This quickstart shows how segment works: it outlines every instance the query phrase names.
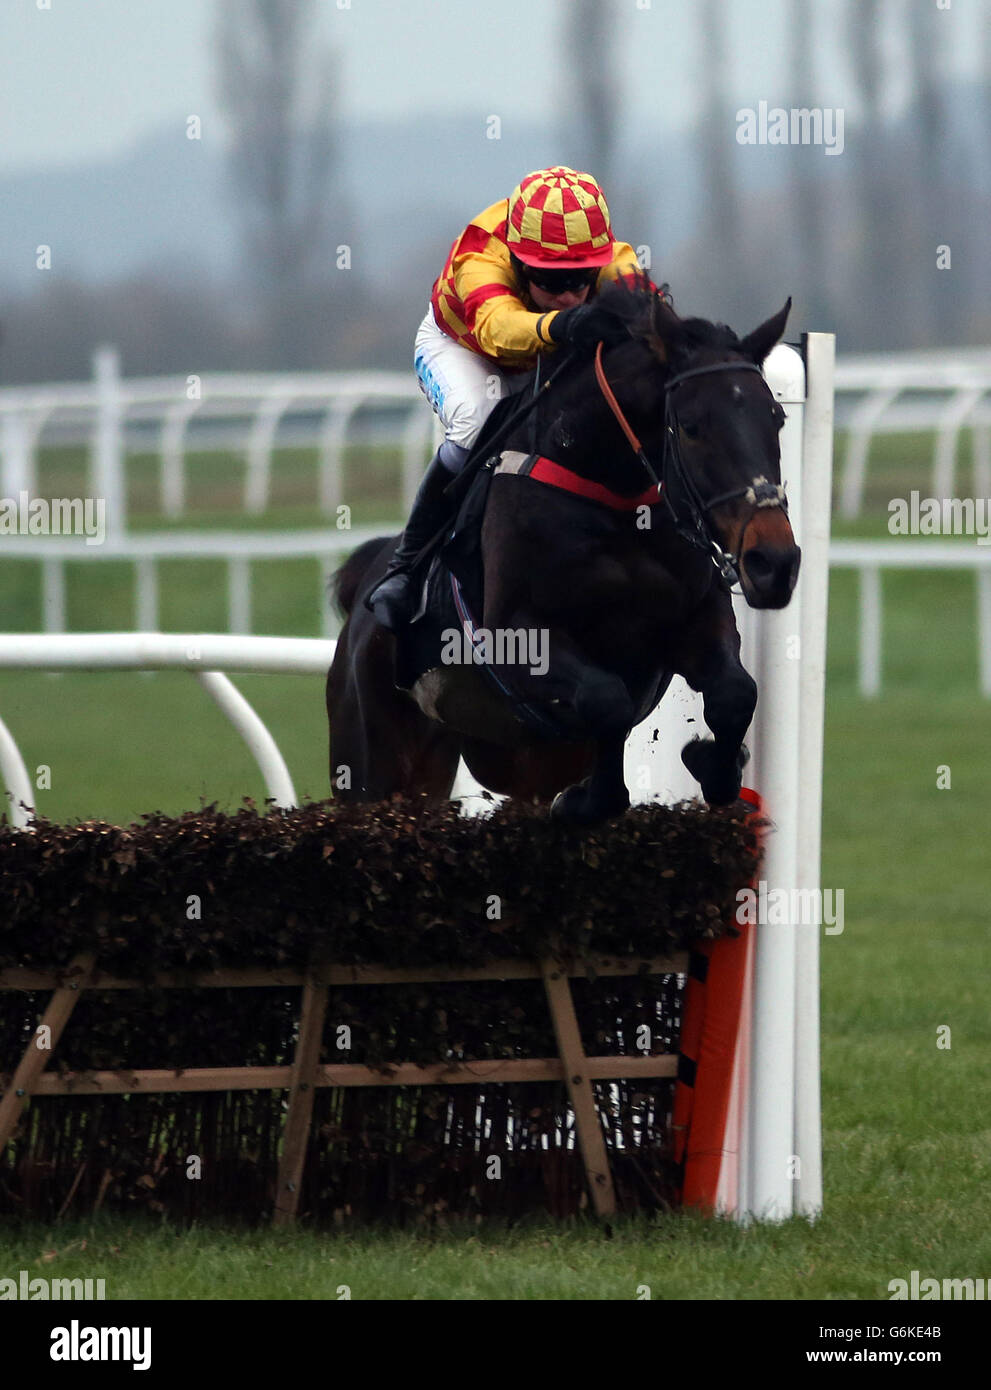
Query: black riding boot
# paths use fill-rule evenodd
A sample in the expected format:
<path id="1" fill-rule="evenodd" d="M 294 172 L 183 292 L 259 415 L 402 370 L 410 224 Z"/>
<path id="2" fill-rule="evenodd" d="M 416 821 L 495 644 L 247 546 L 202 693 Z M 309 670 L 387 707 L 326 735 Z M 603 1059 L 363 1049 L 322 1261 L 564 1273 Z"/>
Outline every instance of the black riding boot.
<path id="1" fill-rule="evenodd" d="M 412 617 L 414 596 L 410 568 L 417 555 L 436 533 L 452 510 L 450 500 L 443 498 L 443 491 L 456 475 L 444 465 L 438 453 L 431 461 L 419 487 L 407 524 L 385 575 L 366 597 L 365 605 L 383 626 L 395 632 Z"/>

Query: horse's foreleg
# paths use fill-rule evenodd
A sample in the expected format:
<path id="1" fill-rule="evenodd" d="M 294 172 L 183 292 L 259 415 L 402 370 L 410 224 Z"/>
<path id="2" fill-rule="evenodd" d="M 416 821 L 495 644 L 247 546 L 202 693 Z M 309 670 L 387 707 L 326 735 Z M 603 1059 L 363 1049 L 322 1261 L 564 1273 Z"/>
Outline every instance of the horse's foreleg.
<path id="1" fill-rule="evenodd" d="M 623 813 L 630 803 L 623 770 L 625 740 L 635 720 L 635 705 L 626 683 L 618 676 L 588 661 L 568 636 L 555 632 L 547 632 L 545 664 L 536 671 L 517 666 L 512 684 L 522 698 L 545 710 L 559 726 L 573 732 L 576 740 L 594 744 L 593 771 L 583 781 L 560 792 L 552 804 L 552 815 L 581 823 L 592 823 Z M 531 625 L 518 616 L 513 629 L 528 629 Z"/>
<path id="2" fill-rule="evenodd" d="M 757 701 L 757 685 L 740 662 L 740 640 L 728 595 L 720 594 L 718 606 L 709 622 L 700 620 L 689 649 L 681 652 L 676 668 L 692 688 L 702 694 L 705 720 L 714 737 L 690 742 L 682 749 L 682 761 L 701 786 L 703 797 L 711 805 L 731 805 L 739 796 L 747 753 L 742 744 L 753 717 Z"/>
<path id="3" fill-rule="evenodd" d="M 592 824 L 621 814 L 629 807 L 630 798 L 624 775 L 624 752 L 627 732 L 597 741 L 594 767 L 589 777 L 559 793 L 552 803 L 551 814 L 560 819 L 581 824 Z"/>

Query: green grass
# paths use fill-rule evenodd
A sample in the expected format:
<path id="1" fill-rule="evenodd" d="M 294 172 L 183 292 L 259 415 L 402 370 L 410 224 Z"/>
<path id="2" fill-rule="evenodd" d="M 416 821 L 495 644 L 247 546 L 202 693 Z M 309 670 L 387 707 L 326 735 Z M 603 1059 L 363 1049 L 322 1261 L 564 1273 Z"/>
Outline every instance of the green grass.
<path id="1" fill-rule="evenodd" d="M 266 794 L 262 778 L 247 747 L 191 673 L 179 672 L 143 673 L 125 672 L 57 674 L 5 672 L 0 675 L 0 713 L 18 741 L 30 776 L 36 780 L 39 766 L 51 768 L 51 789 L 36 791 L 38 813 L 59 821 L 96 818 L 124 824 L 153 809 L 173 814 L 215 801 L 234 809 L 246 795 L 261 803 Z M 289 767 L 298 797 L 321 799 L 329 795 L 327 732 L 322 678 L 314 676 L 242 675 L 234 681 L 271 730 Z"/>
<path id="2" fill-rule="evenodd" d="M 632 1299 L 645 1283 L 655 1299 L 886 1298 L 888 1281 L 918 1271 L 938 1277 L 986 1277 L 991 1269 L 991 1024 L 987 1007 L 987 781 L 991 758 L 991 704 L 977 695 L 972 580 L 955 574 L 891 575 L 885 581 L 885 694 L 870 702 L 856 695 L 856 582 L 839 572 L 832 577 L 824 797 L 823 884 L 844 891 L 844 932 L 822 939 L 825 1214 L 814 1227 L 800 1221 L 747 1230 L 687 1213 L 615 1222 L 610 1239 L 590 1222 L 459 1225 L 427 1231 L 174 1229 L 155 1221 L 100 1218 L 0 1230 L 0 1276 L 24 1268 L 47 1277 L 104 1277 L 109 1298 L 335 1298 L 342 1283 L 363 1299 Z M 263 795 L 249 756 L 192 678 L 179 673 L 48 676 L 11 673 L 0 676 L 0 710 L 22 745 L 29 766 L 52 765 L 53 791 L 38 793 L 42 810 L 60 819 L 96 815 L 122 821 L 150 808 L 175 811 L 207 799 L 234 806 L 242 794 Z M 301 793 L 325 795 L 326 731 L 318 678 L 236 677 L 275 733 Z M 306 574 L 277 566 L 269 596 L 257 595 L 258 630 L 316 633 L 312 587 Z M 189 629 L 223 626 L 222 576 L 207 583 L 179 569 L 161 580 L 171 626 Z M 74 626 L 129 626 L 128 595 L 90 579 L 72 594 Z M 23 617 L 31 596 L 15 565 L 0 568 L 0 599 Z M 913 461 L 919 478 L 891 489 L 927 485 L 928 447 Z M 939 766 L 950 767 L 951 789 L 937 789 Z M 950 1027 L 951 1049 L 937 1048 L 937 1029 Z M 876 512 L 865 534 L 884 534 L 883 517 Z"/>
<path id="3" fill-rule="evenodd" d="M 895 497 L 908 497 L 910 491 L 916 489 L 924 496 L 932 495 L 932 466 L 935 436 L 929 432 L 878 434 L 872 438 L 866 466 L 863 505 L 864 515 L 857 522 L 842 522 L 843 534 L 875 534 L 877 518 L 883 518 L 886 527 L 889 501 Z M 976 496 L 973 466 L 973 438 L 971 430 L 962 430 L 959 439 L 954 496 Z M 845 436 L 838 435 L 834 454 L 834 514 L 839 487 L 845 472 L 847 445 Z"/>
<path id="4" fill-rule="evenodd" d="M 646 1285 L 652 1300 L 886 1298 L 888 1281 L 911 1272 L 985 1271 L 990 1253 L 988 1235 L 973 1238 L 962 1252 L 957 1226 L 939 1227 L 935 1203 L 928 1222 L 913 1232 L 907 1221 L 896 1229 L 837 1210 L 813 1227 L 798 1219 L 779 1227 L 757 1226 L 745 1231 L 727 1220 L 707 1220 L 693 1213 L 614 1221 L 608 1234 L 587 1220 L 560 1225 L 534 1219 L 511 1228 L 497 1222 L 414 1233 L 391 1230 L 275 1232 L 197 1228 L 182 1231 L 123 1219 L 100 1219 L 20 1232 L 0 1246 L 0 1273 L 15 1277 L 22 1267 L 34 1278 L 105 1278 L 107 1299 L 338 1299 L 345 1285 L 352 1299 L 450 1300 L 634 1300 Z"/>
<path id="5" fill-rule="evenodd" d="M 305 558 L 255 560 L 251 565 L 252 628 L 267 635 L 321 636 L 328 603 L 318 560 Z M 159 562 L 159 630 L 166 632 L 226 632 L 228 627 L 228 580 L 226 563 L 212 559 L 179 559 Z M 112 632 L 134 630 L 137 619 L 133 566 L 125 562 L 103 561 L 97 563 L 76 561 L 65 564 L 67 630 L 71 632 Z M 0 598 L 8 632 L 37 632 L 43 628 L 40 566 L 30 561 L 14 561 L 0 568 Z"/>
<path id="6" fill-rule="evenodd" d="M 496 1223 L 428 1232 L 302 1231 L 293 1235 L 203 1227 L 186 1232 L 140 1220 L 76 1221 L 0 1234 L 0 1274 L 25 1268 L 48 1277 L 105 1277 L 110 1298 L 333 1297 L 344 1282 L 356 1298 L 635 1298 L 637 1284 L 649 1284 L 654 1298 L 885 1298 L 888 1281 L 917 1270 L 939 1277 L 983 1277 L 991 1266 L 991 1033 L 981 961 L 986 957 L 986 779 L 991 749 L 991 707 L 965 688 L 933 690 L 934 674 L 924 673 L 917 685 L 870 703 L 859 699 L 846 679 L 831 680 L 826 733 L 823 883 L 845 893 L 843 934 L 823 939 L 823 1102 L 826 1211 L 816 1227 L 800 1221 L 746 1231 L 687 1213 L 616 1224 L 611 1240 L 589 1224 L 532 1221 L 511 1230 Z M 172 702 L 159 747 L 136 770 L 122 749 L 89 790 L 102 814 L 138 804 L 128 786 L 173 786 L 179 804 L 192 804 L 179 787 L 240 793 L 246 785 L 205 706 L 186 715 L 181 677 L 65 677 L 64 690 L 84 680 L 154 686 Z M 323 733 L 318 689 L 305 698 L 306 680 L 251 695 L 285 741 L 294 775 L 305 776 L 308 755 L 322 778 Z M 92 700 L 110 732 L 119 702 L 106 686 Z M 195 780 L 177 771 L 181 746 L 188 747 Z M 939 763 L 951 767 L 951 790 L 935 786 Z M 937 1048 L 937 1028 L 951 1027 L 951 1049 Z M 83 808 L 83 778 L 72 806 Z M 163 804 L 163 796 L 145 797 L 140 805 Z"/>
<path id="7" fill-rule="evenodd" d="M 265 530 L 300 527 L 318 527 L 333 524 L 318 508 L 317 450 L 306 448 L 285 448 L 274 451 L 269 506 L 261 516 L 244 513 L 245 455 L 229 451 L 195 452 L 186 455 L 186 509 L 182 516 L 171 521 L 161 513 L 161 473 L 158 455 L 130 454 L 126 460 L 128 525 L 132 530 L 215 529 Z M 395 520 L 401 485 L 400 451 L 386 446 L 367 447 L 349 446 L 344 449 L 342 495 L 352 510 L 353 526 Z M 37 494 L 48 497 L 88 495 L 89 481 L 87 450 L 74 445 L 40 450 Z"/>

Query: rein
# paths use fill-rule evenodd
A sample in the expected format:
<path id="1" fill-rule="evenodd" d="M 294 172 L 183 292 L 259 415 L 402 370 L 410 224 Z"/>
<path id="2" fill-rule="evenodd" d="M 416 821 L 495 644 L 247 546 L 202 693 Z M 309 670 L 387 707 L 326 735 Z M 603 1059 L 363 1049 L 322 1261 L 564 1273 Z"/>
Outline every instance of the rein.
<path id="1" fill-rule="evenodd" d="M 761 371 L 755 363 L 727 362 L 687 370 L 669 378 L 665 383 L 664 449 L 660 478 L 647 456 L 641 442 L 631 427 L 608 382 L 602 362 L 602 342 L 595 353 L 595 375 L 600 390 L 636 456 L 666 503 L 677 533 L 694 547 L 707 552 L 724 580 L 731 585 L 739 583 L 740 556 L 725 552 L 713 535 L 708 515 L 716 506 L 744 497 L 751 505 L 751 514 L 740 533 L 740 542 L 754 514 L 761 508 L 778 507 L 788 514 L 784 486 L 769 483 L 764 477 L 754 478 L 750 484 L 718 495 L 705 502 L 684 464 L 678 440 L 679 425 L 673 393 L 682 383 L 690 379 L 723 371 Z M 688 501 L 688 515 L 684 519 L 679 515 L 671 498 L 670 480 L 674 478 Z"/>

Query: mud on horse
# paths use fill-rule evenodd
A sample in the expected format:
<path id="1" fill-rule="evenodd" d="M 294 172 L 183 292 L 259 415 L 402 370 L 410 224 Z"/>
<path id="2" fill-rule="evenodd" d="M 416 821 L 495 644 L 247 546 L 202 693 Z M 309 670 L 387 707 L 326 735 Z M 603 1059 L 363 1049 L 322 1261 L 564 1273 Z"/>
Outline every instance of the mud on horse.
<path id="1" fill-rule="evenodd" d="M 681 754 L 710 805 L 732 804 L 739 794 L 746 733 L 758 699 L 755 682 L 743 668 L 730 590 L 736 581 L 753 608 L 784 608 L 794 590 L 800 562 L 780 481 L 779 432 L 785 416 L 760 374 L 760 365 L 783 333 L 791 303 L 741 340 L 727 326 L 678 316 L 647 283 L 604 291 L 600 309 L 625 325 L 629 338 L 564 372 L 529 420 L 507 438 L 490 483 L 481 535 L 484 578 L 482 625 L 489 632 L 537 631 L 546 635 L 546 671 L 519 664 L 500 670 L 501 689 L 475 663 L 437 665 L 406 691 L 395 688 L 395 638 L 365 610 L 362 599 L 385 570 L 396 538 L 369 541 L 353 554 L 336 576 L 336 596 L 347 616 L 327 682 L 332 780 L 345 800 L 374 801 L 398 793 L 448 797 L 461 755 L 478 781 L 496 793 L 552 802 L 552 815 L 587 824 L 619 814 L 630 804 L 622 767 L 626 737 L 659 701 L 675 673 L 701 694 L 711 738 L 688 743 Z"/>

